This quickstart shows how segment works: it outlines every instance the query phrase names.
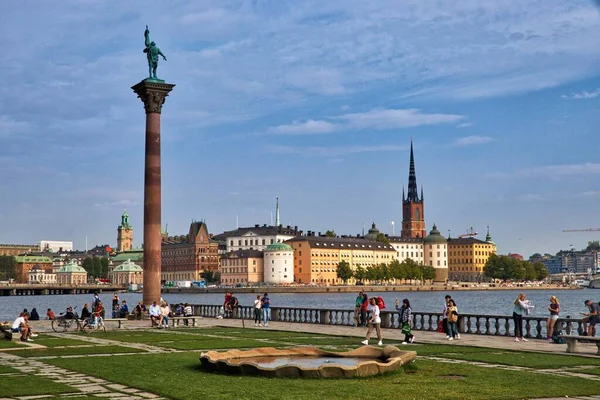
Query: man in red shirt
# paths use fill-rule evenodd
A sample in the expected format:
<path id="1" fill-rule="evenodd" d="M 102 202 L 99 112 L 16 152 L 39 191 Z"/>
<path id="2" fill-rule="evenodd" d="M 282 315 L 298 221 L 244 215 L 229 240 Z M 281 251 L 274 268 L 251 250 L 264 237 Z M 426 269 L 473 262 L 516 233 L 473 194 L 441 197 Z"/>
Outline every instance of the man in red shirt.
<path id="1" fill-rule="evenodd" d="M 47 311 L 46 315 L 48 320 L 54 320 L 55 318 L 55 313 L 49 308 Z"/>

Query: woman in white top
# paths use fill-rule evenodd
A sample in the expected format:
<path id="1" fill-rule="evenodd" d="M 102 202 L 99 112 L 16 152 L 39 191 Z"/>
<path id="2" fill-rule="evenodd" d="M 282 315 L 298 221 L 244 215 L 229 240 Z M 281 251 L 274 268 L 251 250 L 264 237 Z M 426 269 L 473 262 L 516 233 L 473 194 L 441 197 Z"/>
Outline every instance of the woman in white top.
<path id="1" fill-rule="evenodd" d="M 262 318 L 261 311 L 262 304 L 260 295 L 257 295 L 256 299 L 254 302 L 254 318 L 255 326 L 262 326 L 261 322 Z"/>
<path id="2" fill-rule="evenodd" d="M 381 321 L 380 314 L 380 310 L 377 305 L 376 298 L 370 298 L 370 304 L 368 307 L 371 317 L 368 322 L 368 329 L 365 340 L 360 343 L 367 345 L 372 333 L 373 329 L 375 328 L 377 335 L 378 341 L 379 339 L 378 345 L 383 346 L 381 331 L 380 326 Z"/>
<path id="3" fill-rule="evenodd" d="M 170 310 L 171 312 L 169 305 L 165 302 L 163 301 L 160 307 L 160 318 L 159 327 L 169 328 L 169 320 Z"/>

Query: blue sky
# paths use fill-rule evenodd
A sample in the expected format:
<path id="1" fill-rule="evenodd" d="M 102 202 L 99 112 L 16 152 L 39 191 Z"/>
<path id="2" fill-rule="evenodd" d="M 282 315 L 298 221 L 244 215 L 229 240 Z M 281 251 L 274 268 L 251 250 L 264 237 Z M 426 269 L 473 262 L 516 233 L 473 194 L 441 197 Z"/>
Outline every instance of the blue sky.
<path id="1" fill-rule="evenodd" d="M 177 85 L 163 107 L 163 219 L 172 234 L 186 234 L 190 220 L 205 218 L 212 233 L 234 228 L 237 214 L 241 225 L 269 223 L 276 196 L 280 196 L 282 223 L 310 230 L 355 234 L 374 220 L 382 230 L 391 233 L 390 221 L 401 222 L 401 192 L 407 181 L 410 137 L 414 140 L 418 184 L 424 186 L 428 230 L 435 221 L 442 232 L 462 233 L 472 226 L 481 233 L 488 224 L 501 252 L 555 252 L 572 244 L 580 248 L 600 234 L 565 234 L 562 229 L 600 227 L 595 207 L 600 199 L 599 127 L 600 123 L 600 12 L 591 0 L 455 1 L 438 0 L 320 1 L 63 1 L 59 2 L 25 1 L 2 4 L 0 38 L 3 57 L 0 67 L 0 178 L 4 185 L 0 199 L 0 243 L 33 243 L 42 240 L 72 240 L 82 249 L 87 235 L 91 244 L 116 243 L 116 229 L 124 206 L 129 210 L 138 246 L 142 240 L 144 119 L 142 104 L 129 88 L 148 74 L 143 49 L 144 25 L 169 60 L 159 64 L 158 76 Z"/>

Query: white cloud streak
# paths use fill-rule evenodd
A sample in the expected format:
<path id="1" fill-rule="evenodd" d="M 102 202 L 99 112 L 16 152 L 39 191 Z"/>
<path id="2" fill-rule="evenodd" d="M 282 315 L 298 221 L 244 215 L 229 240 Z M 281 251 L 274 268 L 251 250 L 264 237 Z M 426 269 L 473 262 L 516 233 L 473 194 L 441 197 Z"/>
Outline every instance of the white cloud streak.
<path id="1" fill-rule="evenodd" d="M 584 91 L 573 93 L 566 95 L 564 95 L 560 96 L 564 99 L 583 100 L 581 99 L 586 100 L 593 99 L 599 96 L 600 96 L 600 88 L 593 91 Z"/>
<path id="2" fill-rule="evenodd" d="M 457 147 L 463 147 L 476 145 L 480 145 L 492 142 L 494 139 L 488 136 L 473 135 L 469 136 L 463 137 L 456 139 L 453 145 Z"/>
<path id="3" fill-rule="evenodd" d="M 489 173 L 485 175 L 490 178 L 509 178 L 513 177 L 520 178 L 547 178 L 551 179 L 572 176 L 600 175 L 600 163 L 583 163 L 581 164 L 574 164 L 552 165 L 523 169 L 510 173 L 503 172 Z"/>

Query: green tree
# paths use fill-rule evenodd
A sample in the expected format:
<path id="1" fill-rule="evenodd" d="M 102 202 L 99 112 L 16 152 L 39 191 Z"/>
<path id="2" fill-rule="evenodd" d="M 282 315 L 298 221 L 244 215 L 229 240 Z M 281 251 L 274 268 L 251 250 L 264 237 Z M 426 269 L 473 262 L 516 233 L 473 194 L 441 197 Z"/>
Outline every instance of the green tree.
<path id="1" fill-rule="evenodd" d="M 101 276 L 105 278 L 109 277 L 108 276 L 109 265 L 109 261 L 107 257 L 103 257 L 100 259 L 101 267 Z"/>
<path id="2" fill-rule="evenodd" d="M 542 280 L 548 277 L 548 271 L 545 265 L 541 262 L 536 262 L 532 264 L 536 275 L 536 279 L 538 280 Z"/>
<path id="3" fill-rule="evenodd" d="M 505 271 L 505 266 L 500 256 L 495 254 L 491 254 L 488 259 L 483 269 L 483 272 L 486 277 L 494 279 L 504 279 Z"/>
<path id="4" fill-rule="evenodd" d="M 423 280 L 433 280 L 435 277 L 435 268 L 431 266 L 423 266 L 422 269 Z"/>
<path id="5" fill-rule="evenodd" d="M 100 260 L 101 259 L 95 256 L 92 258 L 93 268 L 93 276 L 96 278 L 101 278 L 103 277 L 101 273 L 102 271 L 102 265 Z"/>
<path id="6" fill-rule="evenodd" d="M 91 257 L 87 257 L 83 260 L 82 265 L 82 266 L 90 276 L 95 276 L 94 271 L 94 266 L 93 261 Z"/>
<path id="7" fill-rule="evenodd" d="M 588 244 L 585 250 L 588 251 L 600 251 L 600 241 L 588 241 Z"/>
<path id="8" fill-rule="evenodd" d="M 537 275 L 534 267 L 532 263 L 526 262 L 521 261 L 520 263 L 523 265 L 525 273 L 524 276 L 525 280 L 527 280 L 531 281 L 536 280 Z"/>
<path id="9" fill-rule="evenodd" d="M 380 232 L 381 233 L 378 233 L 376 238 L 375 240 L 382 243 L 389 244 L 390 242 L 389 238 L 384 234 Z"/>
<path id="10" fill-rule="evenodd" d="M 16 261 L 15 257 L 11 256 L 0 256 L 0 280 L 5 280 L 16 279 L 16 270 L 15 272 L 16 265 Z"/>
<path id="11" fill-rule="evenodd" d="M 337 237 L 337 235 L 335 231 L 333 230 L 328 230 L 325 232 L 325 236 L 328 237 Z"/>
<path id="12" fill-rule="evenodd" d="M 411 281 L 413 280 L 421 277 L 421 269 L 419 264 L 415 261 L 413 259 L 407 258 L 401 263 L 405 272 L 405 279 L 410 279 Z"/>
<path id="13" fill-rule="evenodd" d="M 348 262 L 344 260 L 342 260 L 342 261 L 338 263 L 336 273 L 337 273 L 337 277 L 342 280 L 346 284 L 349 279 L 353 277 L 353 272 Z"/>
<path id="14" fill-rule="evenodd" d="M 216 271 L 210 270 L 206 270 L 202 272 L 201 271 L 200 275 L 207 283 L 210 282 L 218 282 L 220 279 L 220 274 Z"/>
<path id="15" fill-rule="evenodd" d="M 367 274 L 365 269 L 359 264 L 357 264 L 356 268 L 353 273 L 353 277 L 358 281 L 363 282 L 367 278 Z"/>

